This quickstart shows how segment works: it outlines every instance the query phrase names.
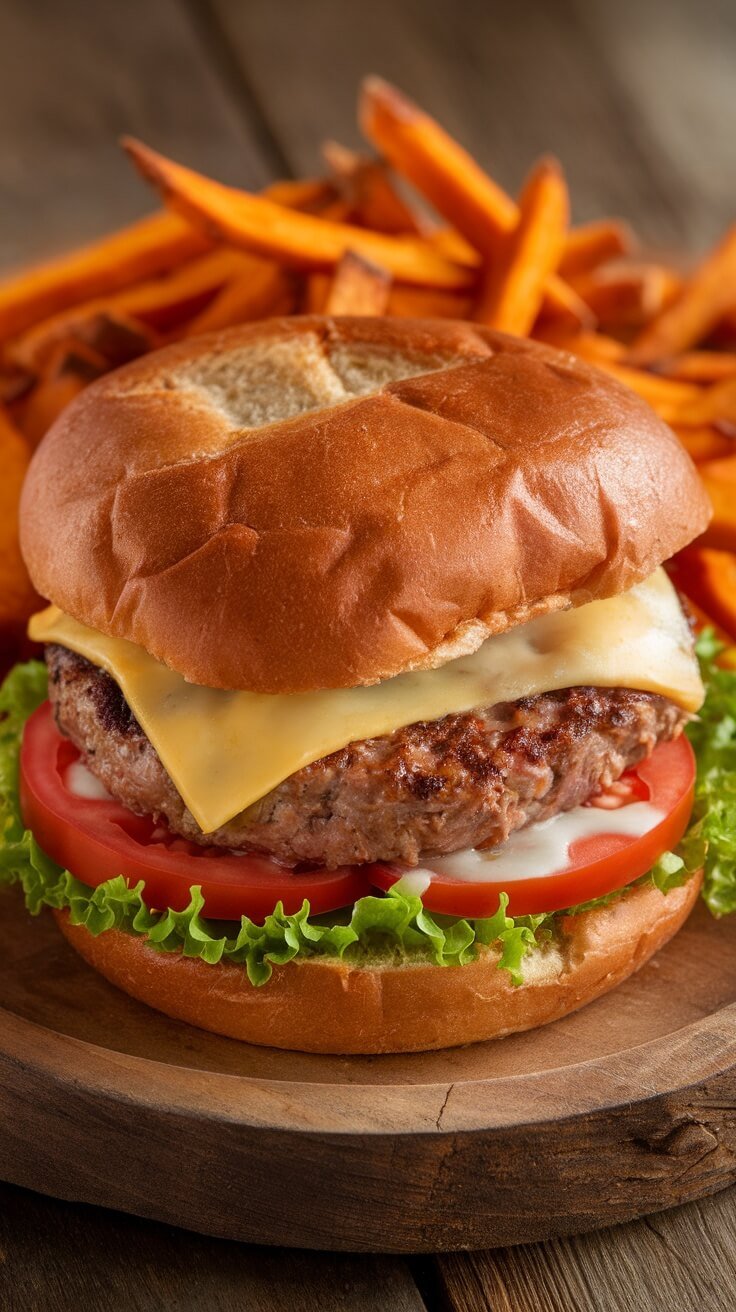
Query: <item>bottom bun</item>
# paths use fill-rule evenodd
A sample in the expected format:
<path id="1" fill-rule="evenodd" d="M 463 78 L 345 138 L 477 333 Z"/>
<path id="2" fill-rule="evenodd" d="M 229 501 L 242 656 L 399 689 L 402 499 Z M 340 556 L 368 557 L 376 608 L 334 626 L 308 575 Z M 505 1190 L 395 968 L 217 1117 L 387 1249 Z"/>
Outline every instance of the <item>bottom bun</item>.
<path id="1" fill-rule="evenodd" d="M 610 990 L 645 964 L 681 927 L 696 901 L 702 881 L 700 873 L 665 896 L 652 886 L 636 886 L 608 906 L 561 919 L 558 938 L 524 958 L 525 983 L 515 988 L 506 971 L 498 968 L 498 954 L 487 948 L 469 965 L 445 968 L 423 963 L 368 968 L 314 958 L 274 967 L 270 981 L 261 988 L 251 986 L 243 968 L 232 964 L 213 965 L 152 949 L 144 939 L 113 930 L 94 938 L 84 927 L 71 925 L 68 912 L 53 912 L 60 929 L 79 954 L 114 985 L 166 1015 L 216 1033 L 255 1044 L 302 1051 L 339 1054 L 397 1053 L 443 1048 L 494 1038 L 537 1027 L 563 1017 Z"/>

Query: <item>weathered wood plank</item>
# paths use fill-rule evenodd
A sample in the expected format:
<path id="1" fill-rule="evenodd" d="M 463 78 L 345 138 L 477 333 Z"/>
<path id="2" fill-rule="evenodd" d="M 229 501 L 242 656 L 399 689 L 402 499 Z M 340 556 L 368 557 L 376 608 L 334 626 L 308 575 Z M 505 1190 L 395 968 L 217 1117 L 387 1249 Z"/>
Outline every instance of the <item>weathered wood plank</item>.
<path id="1" fill-rule="evenodd" d="M 730 129 L 736 104 L 736 80 L 730 76 L 727 41 L 719 51 L 717 34 L 727 32 L 726 0 L 704 0 L 696 9 L 681 0 L 679 18 L 672 24 L 669 5 L 626 3 L 623 10 L 599 0 L 590 8 L 581 0 L 563 0 L 552 6 L 541 0 L 468 0 L 462 6 L 447 0 L 376 0 L 359 10 L 338 0 L 315 0 L 307 6 L 291 0 L 273 6 L 268 0 L 209 0 L 249 84 L 255 88 L 283 151 L 296 171 L 315 168 L 319 139 L 332 135 L 356 144 L 355 97 L 359 77 L 372 70 L 394 80 L 440 118 L 505 186 L 516 191 L 533 158 L 550 150 L 562 159 L 570 179 L 576 217 L 581 219 L 617 212 L 631 219 L 651 243 L 681 245 L 711 237 L 732 215 L 729 193 L 734 154 Z M 688 105 L 676 94 L 687 72 Z M 692 41 L 695 37 L 699 69 L 693 75 Z"/>
<path id="2" fill-rule="evenodd" d="M 667 167 L 670 194 L 682 217 L 682 235 L 685 248 L 696 250 L 712 242 L 726 225 L 736 221 L 736 141 L 733 130 L 736 113 L 736 78 L 734 74 L 734 52 L 736 48 L 736 8 L 731 0 L 703 0 L 695 7 L 690 0 L 668 0 L 668 4 L 641 4 L 639 0 L 575 0 L 579 18 L 600 53 L 615 69 L 616 77 L 636 115 L 629 123 L 629 130 L 639 136 L 655 159 Z"/>
<path id="3" fill-rule="evenodd" d="M 406 1262 L 392 1258 L 300 1253 L 294 1250 L 263 1250 L 206 1238 L 118 1214 L 78 1205 L 61 1204 L 4 1184 L 0 1186 L 0 1309 L 27 1312 L 77 1312 L 81 1309 L 105 1308 L 105 1312 L 158 1312 L 165 1308 L 184 1308 L 189 1312 L 316 1312 L 420 1312 L 424 1307 Z M 180 1187 L 186 1190 L 186 1177 L 183 1173 Z"/>
<path id="4" fill-rule="evenodd" d="M 450 1307 L 458 1312 L 560 1312 L 661 1312 L 698 1308 L 706 1312 L 732 1312 L 736 1285 L 736 1188 L 714 1197 L 633 1223 L 587 1235 L 522 1247 L 470 1254 L 451 1254 L 436 1258 L 439 1282 Z"/>
<path id="5" fill-rule="evenodd" d="M 199 35 L 177 0 L 129 0 L 124 4 L 93 4 L 86 0 L 7 0 L 0 15 L 0 203 L 0 265 L 5 267 L 60 251 L 155 207 L 156 202 L 119 151 L 116 140 L 123 131 L 137 134 L 164 150 L 229 179 L 260 186 L 274 170 L 256 126 L 249 125 L 244 108 L 222 84 Z"/>

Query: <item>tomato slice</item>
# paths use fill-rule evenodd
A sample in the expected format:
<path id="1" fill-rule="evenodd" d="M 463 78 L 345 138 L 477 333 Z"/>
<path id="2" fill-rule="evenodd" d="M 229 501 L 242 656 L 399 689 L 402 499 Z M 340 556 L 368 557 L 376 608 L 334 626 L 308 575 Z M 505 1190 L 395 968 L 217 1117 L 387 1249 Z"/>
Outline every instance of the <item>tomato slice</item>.
<path id="1" fill-rule="evenodd" d="M 48 701 L 31 716 L 25 727 L 20 760 L 20 797 L 24 823 L 32 830 L 42 849 L 56 862 L 92 888 L 121 873 L 131 885 L 144 880 L 146 905 L 157 910 L 184 910 L 189 903 L 191 886 L 201 885 L 207 916 L 217 919 L 239 919 L 243 914 L 260 921 L 281 901 L 287 914 L 298 911 L 307 897 L 313 914 L 344 908 L 372 890 L 361 867 L 292 871 L 265 857 L 230 854 L 214 848 L 203 848 L 172 835 L 165 826 L 149 817 L 138 817 L 114 800 L 80 797 L 66 786 L 67 769 L 80 758 L 77 749 L 58 733 Z"/>
<path id="2" fill-rule="evenodd" d="M 509 895 L 509 915 L 523 915 L 560 910 L 611 893 L 645 874 L 663 853 L 675 847 L 686 829 L 692 809 L 695 777 L 695 760 L 690 744 L 683 734 L 675 741 L 658 746 L 652 755 L 605 792 L 592 800 L 591 804 L 601 815 L 600 831 L 569 843 L 567 864 L 552 873 L 536 877 L 531 869 L 528 877 L 492 878 L 493 862 L 488 862 L 489 879 L 469 881 L 433 870 L 431 859 L 421 867 L 431 879 L 421 899 L 428 910 L 453 916 L 476 918 L 495 914 L 501 891 Z M 635 837 L 606 831 L 606 823 L 623 802 L 625 806 L 646 799 L 663 817 L 641 836 Z M 408 872 L 405 866 L 381 863 L 370 867 L 370 877 L 379 889 L 387 890 Z"/>

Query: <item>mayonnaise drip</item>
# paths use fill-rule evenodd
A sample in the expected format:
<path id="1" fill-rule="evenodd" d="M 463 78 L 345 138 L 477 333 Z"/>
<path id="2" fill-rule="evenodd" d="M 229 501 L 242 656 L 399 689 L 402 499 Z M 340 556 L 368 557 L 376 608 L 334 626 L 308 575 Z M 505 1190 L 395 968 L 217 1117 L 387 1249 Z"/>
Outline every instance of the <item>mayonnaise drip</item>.
<path id="1" fill-rule="evenodd" d="M 509 884 L 524 879 L 545 877 L 566 870 L 571 864 L 570 849 L 577 840 L 596 835 L 620 834 L 629 837 L 640 837 L 656 826 L 665 814 L 649 803 L 641 801 L 610 811 L 595 807 L 581 806 L 515 832 L 498 848 L 485 850 L 471 849 L 432 859 L 430 868 L 438 874 L 465 882 L 502 881 Z"/>

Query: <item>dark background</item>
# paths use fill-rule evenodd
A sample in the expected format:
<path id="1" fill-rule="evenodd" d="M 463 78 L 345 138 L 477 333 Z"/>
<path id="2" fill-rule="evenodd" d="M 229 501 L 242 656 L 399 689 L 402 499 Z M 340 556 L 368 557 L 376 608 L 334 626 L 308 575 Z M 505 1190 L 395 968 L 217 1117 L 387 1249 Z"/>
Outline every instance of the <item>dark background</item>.
<path id="1" fill-rule="evenodd" d="M 319 143 L 328 136 L 356 145 L 355 100 L 360 75 L 373 70 L 394 81 L 436 115 L 508 189 L 515 190 L 535 157 L 552 150 L 568 172 L 576 220 L 612 213 L 631 219 L 651 247 L 683 253 L 700 251 L 736 218 L 736 2 L 726 0 L 375 0 L 43 0 L 0 0 L 0 265 L 7 267 L 57 252 L 155 207 L 156 203 L 119 152 L 115 140 L 124 131 L 224 180 L 257 187 L 274 177 L 320 170 Z M 0 1309 L 214 1309 L 420 1312 L 423 1307 L 509 1312 L 625 1309 L 632 1312 L 731 1309 L 736 1303 L 736 1212 L 733 1192 L 602 1234 L 495 1253 L 411 1261 L 261 1251 L 191 1236 L 139 1221 L 45 1200 L 0 1185 Z"/>

